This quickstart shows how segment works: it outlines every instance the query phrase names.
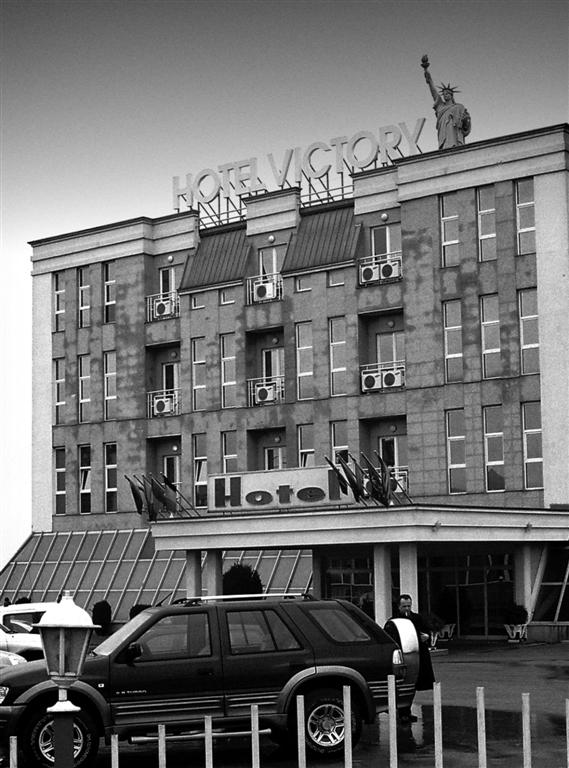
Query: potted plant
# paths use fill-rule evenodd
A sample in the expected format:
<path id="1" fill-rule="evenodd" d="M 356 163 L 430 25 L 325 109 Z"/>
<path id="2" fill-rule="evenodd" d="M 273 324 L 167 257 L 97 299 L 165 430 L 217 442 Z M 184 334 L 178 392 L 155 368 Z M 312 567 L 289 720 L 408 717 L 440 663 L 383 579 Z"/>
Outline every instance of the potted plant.
<path id="1" fill-rule="evenodd" d="M 527 640 L 527 633 L 528 613 L 526 608 L 521 605 L 513 603 L 506 607 L 504 614 L 504 626 L 508 635 L 509 642 L 519 642 Z"/>
<path id="2" fill-rule="evenodd" d="M 436 645 L 441 631 L 445 625 L 445 622 L 437 615 L 431 612 L 426 618 L 426 622 L 429 629 L 430 638 L 429 643 L 429 647 L 431 650 L 436 648 Z"/>

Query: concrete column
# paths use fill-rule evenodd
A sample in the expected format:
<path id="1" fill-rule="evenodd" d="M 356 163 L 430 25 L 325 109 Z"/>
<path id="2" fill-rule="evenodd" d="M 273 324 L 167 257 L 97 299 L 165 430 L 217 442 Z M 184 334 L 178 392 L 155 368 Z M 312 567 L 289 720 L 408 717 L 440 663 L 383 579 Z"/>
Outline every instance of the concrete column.
<path id="1" fill-rule="evenodd" d="M 315 598 L 323 598 L 323 579 L 324 575 L 323 570 L 323 558 L 319 549 L 312 548 L 312 593 Z"/>
<path id="2" fill-rule="evenodd" d="M 190 597 L 201 596 L 202 592 L 201 552 L 200 550 L 186 550 L 186 568 L 185 573 L 186 597 Z"/>
<path id="3" fill-rule="evenodd" d="M 413 599 L 413 609 L 416 613 L 421 610 L 418 598 L 418 578 L 417 555 L 417 545 L 412 541 L 407 543 L 400 543 L 399 548 L 400 582 L 400 592 L 409 594 Z"/>
<path id="4" fill-rule="evenodd" d="M 386 544 L 375 544 L 373 548 L 373 572 L 374 594 L 374 610 L 375 620 L 381 627 L 392 616 L 392 591 L 391 568 L 391 559 L 390 546 Z"/>
<path id="5" fill-rule="evenodd" d="M 222 552 L 219 550 L 207 550 L 204 568 L 204 586 L 208 596 L 223 594 L 222 577 Z"/>

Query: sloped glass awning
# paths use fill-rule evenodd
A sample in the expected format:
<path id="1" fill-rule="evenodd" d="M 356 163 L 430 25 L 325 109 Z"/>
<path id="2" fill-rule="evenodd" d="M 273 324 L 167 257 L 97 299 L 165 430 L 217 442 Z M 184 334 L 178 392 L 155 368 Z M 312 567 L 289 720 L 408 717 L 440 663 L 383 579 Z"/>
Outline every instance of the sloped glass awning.
<path id="1" fill-rule="evenodd" d="M 12 602 L 24 597 L 36 602 L 56 600 L 62 590 L 71 590 L 76 603 L 91 613 L 94 603 L 107 599 L 113 611 L 113 622 L 127 621 L 130 609 L 135 604 L 154 605 L 161 601 L 169 602 L 185 596 L 185 550 L 156 551 L 151 533 L 147 528 L 130 530 L 33 533 L 0 573 L 0 600 L 8 599 Z M 223 552 L 223 572 L 236 562 L 248 565 L 257 570 L 266 593 L 284 592 L 301 593 L 310 587 L 312 572 L 311 550 L 236 550 Z"/>

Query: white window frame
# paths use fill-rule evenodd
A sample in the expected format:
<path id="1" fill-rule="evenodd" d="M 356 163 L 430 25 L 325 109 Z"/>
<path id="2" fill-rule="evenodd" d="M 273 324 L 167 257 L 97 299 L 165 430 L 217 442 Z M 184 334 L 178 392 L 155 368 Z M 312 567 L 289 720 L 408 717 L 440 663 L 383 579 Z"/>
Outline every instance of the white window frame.
<path id="1" fill-rule="evenodd" d="M 311 467 L 315 466 L 314 431 L 314 426 L 311 422 L 310 424 L 299 424 L 297 427 L 298 464 L 299 468 Z"/>
<path id="2" fill-rule="evenodd" d="M 297 385 L 297 399 L 300 400 L 314 399 L 314 367 L 313 346 L 312 321 L 307 321 L 296 324 L 295 329 L 296 357 Z M 303 384 L 308 384 L 308 379 L 310 379 L 310 385 L 311 394 L 307 396 L 301 394 L 303 389 Z M 306 339 L 301 339 L 304 328 L 309 329 L 310 337 L 309 343 L 306 343 Z M 307 365 L 306 370 L 303 370 L 303 365 Z M 307 358 L 310 358 L 308 367 L 308 362 Z"/>
<path id="3" fill-rule="evenodd" d="M 400 255 L 402 251 L 402 247 L 401 222 L 393 222 L 395 223 L 376 226 L 371 228 L 370 232 L 371 242 L 371 255 L 376 257 L 381 260 L 393 255 Z M 380 247 L 379 250 L 376 246 L 376 233 L 380 231 L 385 232 L 385 250 Z"/>
<path id="4" fill-rule="evenodd" d="M 181 458 L 178 452 L 177 454 L 165 454 L 162 458 L 162 472 L 174 486 L 178 489 L 181 483 Z"/>
<path id="5" fill-rule="evenodd" d="M 116 442 L 110 442 L 103 445 L 105 493 L 105 513 L 118 513 L 118 486 L 117 479 L 118 475 L 117 470 L 118 466 L 117 459 L 117 446 Z M 114 449 L 114 462 L 110 460 L 109 453 Z"/>
<path id="6" fill-rule="evenodd" d="M 104 420 L 112 420 L 116 419 L 116 406 L 117 396 L 116 385 L 117 381 L 116 360 L 116 350 L 110 350 L 103 353 L 104 379 Z"/>
<path id="7" fill-rule="evenodd" d="M 456 299 L 443 302 L 443 320 L 444 342 L 445 368 L 445 382 L 451 383 L 463 380 L 463 355 L 462 332 L 462 307 L 460 299 Z M 458 306 L 460 317 L 460 325 L 451 325 L 449 321 L 449 310 L 451 305 Z M 450 377 L 449 372 L 450 361 L 455 361 L 460 359 L 461 369 L 460 378 Z M 451 335 L 454 339 L 458 335 L 460 338 L 460 352 L 449 352 Z"/>
<path id="8" fill-rule="evenodd" d="M 223 473 L 226 474 L 238 471 L 237 438 L 237 430 L 229 430 L 221 433 L 222 443 L 222 459 Z M 233 446 L 229 444 L 230 440 L 234 442 Z"/>
<path id="9" fill-rule="evenodd" d="M 312 277 L 311 275 L 300 275 L 295 278 L 295 292 L 298 293 L 304 292 L 308 292 L 312 291 L 312 287 L 311 283 Z"/>
<path id="10" fill-rule="evenodd" d="M 53 277 L 54 303 L 54 331 L 57 332 L 64 331 L 65 327 L 65 274 L 62 272 L 54 272 Z"/>
<path id="11" fill-rule="evenodd" d="M 90 370 L 91 366 L 90 354 L 78 355 L 78 406 L 79 408 L 78 419 L 80 423 L 84 423 L 90 421 L 90 412 L 91 396 L 90 392 L 91 384 L 91 374 Z"/>
<path id="12" fill-rule="evenodd" d="M 338 454 L 342 455 L 345 461 L 349 461 L 348 430 L 348 424 L 347 420 L 338 420 L 330 423 L 331 446 L 332 452 L 332 459 L 334 463 L 338 463 Z M 342 436 L 338 434 L 340 430 L 345 430 L 345 440 L 340 439 Z"/>
<path id="13" fill-rule="evenodd" d="M 65 447 L 54 447 L 54 463 L 55 479 L 54 483 L 55 491 L 55 505 L 54 514 L 58 516 L 66 515 L 66 454 Z M 63 456 L 63 465 L 58 467 L 58 457 Z M 63 511 L 58 511 L 58 507 L 62 504 L 63 506 Z M 63 501 L 58 502 L 59 498 Z"/>
<path id="14" fill-rule="evenodd" d="M 524 486 L 525 490 L 543 489 L 544 485 L 543 480 L 543 440 L 541 412 L 541 405 L 539 401 L 529 401 L 522 404 L 522 419 L 523 441 L 524 477 Z M 540 415 L 540 424 L 539 428 L 527 428 L 527 416 L 526 407 L 531 406 L 538 406 Z M 528 469 L 531 464 L 540 464 L 542 480 L 541 484 L 536 486 L 528 484 Z M 529 457 L 528 442 L 532 437 L 539 434 L 541 446 L 541 457 L 533 456 Z"/>
<path id="15" fill-rule="evenodd" d="M 516 218 L 517 242 L 517 254 L 520 255 L 535 253 L 536 248 L 535 241 L 535 234 L 536 230 L 535 223 L 535 194 L 534 181 L 532 177 L 521 179 L 515 182 Z M 524 202 L 520 202 L 520 185 L 527 183 L 531 181 L 532 187 L 532 199 Z M 533 213 L 533 226 L 522 226 L 521 219 L 528 209 L 532 209 Z M 533 233 L 533 247 L 530 251 L 522 247 L 522 242 L 526 233 Z"/>
<path id="16" fill-rule="evenodd" d="M 175 267 L 171 265 L 159 269 L 159 288 L 161 294 L 169 296 L 176 290 L 175 275 Z"/>
<path id="17" fill-rule="evenodd" d="M 263 449 L 263 453 L 264 471 L 271 471 L 283 469 L 287 467 L 286 452 L 286 446 L 282 445 L 276 446 L 265 446 Z"/>
<path id="18" fill-rule="evenodd" d="M 485 464 L 485 487 L 487 493 L 497 493 L 505 491 L 505 473 L 504 450 L 503 411 L 501 404 L 492 406 L 484 406 L 483 412 L 484 450 Z M 489 475 L 490 470 L 501 466 L 504 487 L 500 488 L 490 488 Z M 499 431 L 489 431 L 488 421 L 490 416 L 490 410 L 500 409 L 500 414 L 502 422 L 502 429 Z M 500 444 L 501 459 L 490 459 L 490 453 L 495 451 L 497 442 Z"/>
<path id="19" fill-rule="evenodd" d="M 195 293 L 191 295 L 191 309 L 194 310 L 201 309 L 205 307 L 204 298 L 204 293 Z"/>
<path id="20" fill-rule="evenodd" d="M 391 364 L 403 364 L 405 361 L 405 332 L 400 330 L 384 333 L 376 333 L 376 354 L 377 360 L 380 365 Z M 387 356 L 381 354 L 382 343 L 386 339 L 390 339 L 391 343 L 389 353 Z"/>
<path id="21" fill-rule="evenodd" d="M 115 268 L 115 261 L 103 262 L 103 323 L 110 324 L 116 322 L 116 285 Z"/>
<path id="22" fill-rule="evenodd" d="M 78 453 L 79 457 L 78 466 L 79 514 L 92 514 L 91 482 L 92 460 L 92 450 L 90 445 L 85 444 L 78 446 Z M 84 502 L 89 507 L 85 512 L 83 509 Z M 88 463 L 83 463 L 85 457 L 88 458 Z M 85 498 L 87 501 L 83 501 Z"/>
<path id="23" fill-rule="evenodd" d="M 192 407 L 194 411 L 205 410 L 207 404 L 200 405 L 200 399 L 205 399 L 206 381 L 205 382 L 206 372 L 206 362 L 205 358 L 206 350 L 206 342 L 205 337 L 196 337 L 191 340 L 192 356 Z M 195 382 L 203 379 L 203 383 L 197 383 Z"/>
<path id="24" fill-rule="evenodd" d="M 78 302 L 78 324 L 79 328 L 85 328 L 90 326 L 91 305 L 90 300 L 91 291 L 90 290 L 89 267 L 85 266 L 77 268 Z"/>
<path id="25" fill-rule="evenodd" d="M 63 356 L 62 358 L 54 358 L 53 362 L 54 366 L 54 402 L 55 414 L 54 423 L 57 425 L 62 423 L 63 419 L 64 407 L 66 404 L 65 394 L 66 390 L 66 361 Z"/>
<path id="26" fill-rule="evenodd" d="M 208 475 L 207 442 L 207 433 L 195 433 L 192 438 L 193 454 L 193 471 L 194 489 L 194 502 L 196 507 L 207 507 L 207 479 Z M 198 445 L 203 441 L 203 446 Z"/>
<path id="27" fill-rule="evenodd" d="M 462 413 L 464 422 L 464 409 L 452 409 L 445 412 L 446 428 L 447 454 L 447 484 L 449 495 L 460 495 L 466 493 L 466 437 L 465 433 L 466 429 L 464 427 L 464 433 L 459 435 L 451 434 L 451 415 L 458 412 Z M 464 490 L 453 490 L 452 476 L 454 470 L 463 470 L 465 479 Z M 453 447 L 461 442 L 464 454 L 464 462 L 457 462 L 453 461 Z"/>
<path id="28" fill-rule="evenodd" d="M 540 373 L 539 349 L 540 345 L 539 340 L 538 312 L 537 305 L 537 288 L 528 288 L 518 291 L 518 306 L 520 333 L 520 369 L 522 375 Z M 525 370 L 524 359 L 524 351 L 537 350 L 537 366 L 535 370 Z M 536 323 L 537 342 L 526 343 L 524 338 L 525 334 L 524 330 L 528 323 Z M 536 306 L 536 310 L 534 314 L 530 314 L 524 315 L 523 301 L 524 297 L 530 295 L 530 292 L 534 297 L 534 302 Z"/>
<path id="29" fill-rule="evenodd" d="M 345 285 L 345 273 L 343 268 L 339 269 L 329 270 L 327 274 L 328 276 L 328 282 L 327 280 L 328 287 L 340 287 Z"/>
<path id="30" fill-rule="evenodd" d="M 235 304 L 235 288 L 223 288 L 219 290 L 219 303 L 223 306 L 228 305 Z"/>
<path id="31" fill-rule="evenodd" d="M 440 200 L 440 217 L 441 235 L 442 267 L 457 266 L 460 262 L 460 244 L 458 228 L 459 222 L 459 213 L 445 214 L 445 200 L 453 196 L 453 199 L 456 200 L 456 193 L 452 192 L 441 195 Z M 446 225 L 456 220 L 457 230 L 457 237 L 454 239 L 446 239 Z M 454 252 L 454 246 L 456 246 L 456 258 L 449 258 L 448 255 L 451 246 Z"/>
<path id="32" fill-rule="evenodd" d="M 484 379 L 498 378 L 502 375 L 501 356 L 500 323 L 500 310 L 498 294 L 489 294 L 480 297 L 481 340 L 482 362 L 482 374 Z M 486 319 L 490 298 L 495 302 L 497 318 Z M 489 374 L 490 362 L 496 355 L 500 361 L 500 369 L 495 373 Z M 497 347 L 490 346 L 487 336 L 495 330 L 496 326 L 498 331 L 497 335 L 498 343 Z"/>
<path id="33" fill-rule="evenodd" d="M 333 397 L 347 394 L 347 366 L 346 362 L 347 346 L 346 334 L 347 336 L 346 320 L 345 316 L 329 317 L 329 349 L 330 371 L 330 395 Z M 343 331 L 343 338 L 335 339 L 335 329 L 341 320 Z M 344 358 L 343 365 L 336 365 L 336 354 Z M 338 380 L 343 383 L 343 387 L 338 383 Z"/>
<path id="34" fill-rule="evenodd" d="M 221 382 L 222 408 L 236 407 L 236 360 L 235 345 L 236 343 L 235 332 L 220 334 L 220 353 L 221 361 L 220 372 Z"/>
<path id="35" fill-rule="evenodd" d="M 496 260 L 497 256 L 496 251 L 496 219 L 495 196 L 495 189 L 493 183 L 476 189 L 477 213 L 478 237 L 478 256 L 480 262 L 491 261 Z M 483 191 L 490 190 L 491 189 L 494 200 L 494 204 L 492 208 L 482 208 L 482 202 L 481 200 Z M 494 241 L 493 255 L 489 257 L 484 255 L 484 245 L 492 240 Z M 493 221 L 492 233 L 482 234 L 484 229 L 487 228 L 487 223 L 491 218 Z"/>

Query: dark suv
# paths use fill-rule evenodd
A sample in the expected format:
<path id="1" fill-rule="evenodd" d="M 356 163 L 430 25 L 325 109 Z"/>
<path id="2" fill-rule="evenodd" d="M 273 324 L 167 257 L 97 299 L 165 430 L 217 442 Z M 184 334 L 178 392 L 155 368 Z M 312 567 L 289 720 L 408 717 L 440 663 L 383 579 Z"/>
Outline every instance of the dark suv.
<path id="1" fill-rule="evenodd" d="M 418 666 L 417 645 L 404 655 L 394 640 L 363 612 L 347 601 L 267 596 L 250 599 L 203 599 L 146 609 L 95 648 L 86 660 L 81 678 L 70 689 L 69 698 L 82 709 L 75 719 L 75 766 L 87 766 L 96 756 L 100 737 L 116 733 L 122 739 L 156 735 L 157 723 L 165 724 L 167 736 L 203 733 L 205 715 L 211 715 L 215 728 L 239 732 L 250 723 L 251 704 L 258 705 L 260 727 L 270 729 L 273 739 L 281 744 L 293 739 L 296 722 L 296 695 L 305 696 L 306 744 L 309 751 L 328 755 L 343 749 L 343 685 L 351 687 L 353 744 L 357 743 L 363 722 L 372 722 L 377 712 L 387 708 L 388 674 L 396 677 L 398 707 L 411 704 Z M 45 662 L 37 661 L 0 673 L 0 737 L 5 749 L 10 735 L 17 735 L 22 754 L 30 766 L 53 766 L 52 722 L 46 708 L 56 701 L 56 687 L 47 677 Z M 409 621 L 411 638 L 417 637 Z"/>

